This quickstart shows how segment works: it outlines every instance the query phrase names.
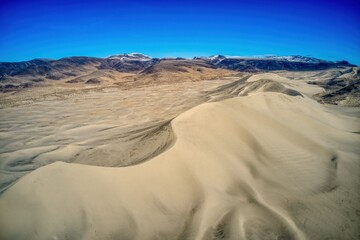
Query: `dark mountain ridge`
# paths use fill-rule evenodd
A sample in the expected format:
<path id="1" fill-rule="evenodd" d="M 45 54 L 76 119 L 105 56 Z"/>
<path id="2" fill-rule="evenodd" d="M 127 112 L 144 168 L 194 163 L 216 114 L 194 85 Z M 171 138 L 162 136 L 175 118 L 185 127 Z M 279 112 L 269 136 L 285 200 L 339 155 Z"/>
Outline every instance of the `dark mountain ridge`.
<path id="1" fill-rule="evenodd" d="M 165 58 L 162 59 L 154 58 L 138 53 L 131 54 L 123 54 L 102 58 L 79 56 L 62 58 L 57 60 L 45 59 L 34 59 L 29 61 L 17 62 L 0 62 L 0 79 L 4 79 L 8 76 L 23 76 L 27 75 L 36 76 L 41 76 L 46 78 L 55 80 L 70 76 L 77 76 L 84 72 L 91 70 L 107 69 L 114 70 L 121 72 L 150 72 L 161 62 L 169 60 Z M 228 57 L 220 55 L 209 57 L 196 57 L 192 59 L 175 58 L 170 61 L 176 67 L 177 60 L 183 65 L 185 60 L 187 65 L 197 65 L 201 62 L 208 67 L 240 71 L 251 72 L 271 71 L 280 70 L 298 71 L 321 70 L 335 68 L 351 67 L 356 66 L 346 61 L 333 62 L 319 59 L 301 56 L 284 56 L 246 57 Z"/>

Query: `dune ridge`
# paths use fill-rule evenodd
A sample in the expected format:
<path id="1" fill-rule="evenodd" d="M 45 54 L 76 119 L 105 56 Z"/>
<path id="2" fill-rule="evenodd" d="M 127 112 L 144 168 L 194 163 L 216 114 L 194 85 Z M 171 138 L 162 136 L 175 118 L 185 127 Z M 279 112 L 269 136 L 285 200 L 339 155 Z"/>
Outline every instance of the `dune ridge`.
<path id="1" fill-rule="evenodd" d="M 79 163 L 91 165 L 114 167 L 133 165 L 147 160 L 156 156 L 173 145 L 176 140 L 171 127 L 170 120 L 166 120 L 135 127 L 128 129 L 123 129 L 116 126 L 109 126 L 105 125 L 77 127 L 62 133 L 65 135 L 70 135 L 83 134 L 88 131 L 95 130 L 98 136 L 82 141 L 66 145 L 52 145 L 25 149 L 7 153 L 1 153 L 0 155 L 3 159 L 0 163 L 1 174 L 0 183 L 0 194 L 16 182 L 21 177 L 38 168 L 57 161 L 61 161 L 71 163 Z M 111 154 L 113 148 L 120 148 L 113 154 Z M 115 161 L 110 159 L 115 153 L 116 155 Z M 109 153 L 109 157 L 104 157 L 104 153 Z M 104 141 L 104 135 L 108 136 Z"/>
<path id="2" fill-rule="evenodd" d="M 265 84 L 276 82 L 274 92 L 262 87 L 254 87 L 255 91 L 244 97 L 236 97 L 221 101 L 202 104 L 179 115 L 170 123 L 177 140 L 165 151 L 148 161 L 136 165 L 123 168 L 102 167 L 59 162 L 42 167 L 23 177 L 0 196 L 0 239 L 301 239 L 357 239 L 359 235 L 359 178 L 360 136 L 359 109 L 353 109 L 353 114 L 346 114 L 337 109 L 321 105 L 307 96 L 307 89 L 272 75 L 263 75 L 255 79 L 245 79 L 247 86 L 253 81 L 261 81 Z M 297 94 L 287 91 L 289 85 Z"/>

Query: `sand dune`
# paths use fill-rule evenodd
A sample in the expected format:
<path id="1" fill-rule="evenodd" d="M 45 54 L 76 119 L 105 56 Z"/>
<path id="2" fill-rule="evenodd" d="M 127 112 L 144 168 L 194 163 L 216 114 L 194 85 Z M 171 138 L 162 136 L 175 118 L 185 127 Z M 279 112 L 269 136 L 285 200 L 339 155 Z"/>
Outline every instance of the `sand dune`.
<path id="1" fill-rule="evenodd" d="M 0 117 L 0 192 L 4 191 L 19 178 L 40 167 L 58 161 L 71 162 L 109 167 L 126 166 L 146 160 L 171 144 L 173 138 L 171 128 L 168 122 L 179 114 L 205 101 L 202 91 L 229 82 L 227 80 L 220 81 L 186 82 L 179 84 L 166 84 L 129 90 L 120 90 L 116 88 L 102 88 L 85 92 L 80 89 L 75 92 L 66 90 L 59 91 L 55 88 L 45 89 L 34 89 L 30 92 L 23 91 L 10 96 L 9 104 L 1 104 Z"/>
<path id="2" fill-rule="evenodd" d="M 171 127 L 166 123 L 143 130 L 147 136 L 163 132 L 162 139 L 171 139 L 154 145 L 169 147 L 159 155 L 140 164 L 123 168 L 104 167 L 58 162 L 40 168 L 23 177 L 0 196 L 0 239 L 309 239 L 357 239 L 359 235 L 359 201 L 360 139 L 359 108 L 344 109 L 322 105 L 308 97 L 309 93 L 320 91 L 318 87 L 290 81 L 275 74 L 266 74 L 243 79 L 237 83 L 206 92 L 210 99 L 225 99 L 224 95 L 242 96 L 216 102 L 202 104 L 183 113 L 171 121 Z M 79 134 L 87 129 L 77 129 Z"/>

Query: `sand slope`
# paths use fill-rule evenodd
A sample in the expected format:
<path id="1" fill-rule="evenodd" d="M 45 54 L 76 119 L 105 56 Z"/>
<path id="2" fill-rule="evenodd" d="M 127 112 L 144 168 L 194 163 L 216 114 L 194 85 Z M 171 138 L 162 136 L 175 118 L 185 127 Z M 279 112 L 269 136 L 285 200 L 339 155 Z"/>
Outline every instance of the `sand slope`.
<path id="1" fill-rule="evenodd" d="M 303 94 L 289 94 L 285 85 L 275 85 L 280 92 L 266 91 L 260 88 L 245 97 L 238 97 L 218 102 L 203 104 L 183 113 L 170 123 L 177 140 L 168 150 L 150 160 L 138 165 L 122 168 L 110 168 L 57 162 L 38 169 L 24 177 L 0 196 L 0 239 L 228 239 L 357 239 L 359 235 L 359 202 L 360 138 L 359 109 L 353 109 L 351 114 L 321 105 Z M 301 86 L 293 89 L 301 92 Z"/>
<path id="2" fill-rule="evenodd" d="M 10 103 L 15 103 L 15 106 L 1 103 L 2 98 L 0 96 L 0 194 L 19 178 L 38 168 L 56 161 L 111 167 L 127 166 L 151 158 L 171 144 L 173 137 L 169 121 L 181 113 L 205 101 L 202 91 L 229 82 L 229 80 L 221 80 L 217 81 L 187 82 L 141 87 L 130 90 L 123 90 L 116 88 L 97 88 L 85 92 L 80 88 L 75 92 L 64 90 L 54 94 L 55 88 L 34 89 L 11 95 Z M 22 102 L 29 97 L 29 101 Z M 44 94 L 47 98 L 43 99 Z"/>

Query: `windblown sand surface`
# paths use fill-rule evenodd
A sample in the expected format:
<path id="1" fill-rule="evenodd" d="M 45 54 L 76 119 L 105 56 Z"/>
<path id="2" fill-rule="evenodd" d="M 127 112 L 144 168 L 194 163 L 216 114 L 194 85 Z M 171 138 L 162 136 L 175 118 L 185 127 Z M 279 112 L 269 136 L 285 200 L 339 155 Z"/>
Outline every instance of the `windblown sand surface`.
<path id="1" fill-rule="evenodd" d="M 360 211 L 360 147 L 360 109 L 321 105 L 310 97 L 324 90 L 317 86 L 308 85 L 303 81 L 291 81 L 276 74 L 261 74 L 230 82 L 222 86 L 216 82 L 206 86 L 199 82 L 198 87 L 168 88 L 165 93 L 155 92 L 164 88 L 145 89 L 137 104 L 120 98 L 122 92 L 107 94 L 96 92 L 87 94 L 86 101 L 55 100 L 2 108 L 1 156 L 1 180 L 4 192 L 0 196 L 0 239 L 220 239 L 359 239 Z M 35 170 L 14 182 L 25 171 Z M 128 97 L 136 98 L 136 93 L 123 93 Z M 146 102 L 145 96 L 152 100 L 153 105 Z M 135 119 L 133 124 L 129 125 L 129 119 Z M 137 164 L 126 167 L 115 167 Z"/>
<path id="2" fill-rule="evenodd" d="M 215 81 L 191 82 L 169 84 L 125 90 L 112 87 L 97 89 L 79 89 L 43 88 L 35 89 L 10 95 L 3 99 L 0 122 L 0 193 L 20 177 L 39 167 L 58 161 L 71 162 L 110 167 L 125 166 L 143 161 L 169 146 L 174 138 L 169 121 L 181 113 L 205 101 L 205 96 L 202 92 L 230 81 L 228 80 Z"/>

